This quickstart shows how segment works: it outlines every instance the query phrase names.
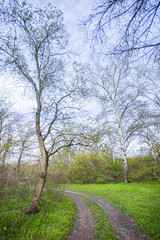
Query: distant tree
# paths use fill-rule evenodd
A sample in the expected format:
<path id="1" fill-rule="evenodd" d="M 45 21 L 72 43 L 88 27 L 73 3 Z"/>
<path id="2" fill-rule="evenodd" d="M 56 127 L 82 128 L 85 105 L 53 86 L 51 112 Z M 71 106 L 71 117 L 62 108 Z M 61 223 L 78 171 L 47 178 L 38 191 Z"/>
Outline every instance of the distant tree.
<path id="1" fill-rule="evenodd" d="M 159 120 L 158 122 L 159 116 L 149 109 L 149 104 L 139 101 L 135 103 L 130 110 L 131 112 L 131 114 L 134 119 L 134 120 L 131 127 L 131 131 L 137 132 L 138 135 L 142 142 L 143 143 L 147 144 L 149 147 L 149 151 L 156 165 L 158 162 L 159 151 L 157 148 L 158 144 L 159 132 Z"/>
<path id="2" fill-rule="evenodd" d="M 6 104 L 6 99 L 5 101 L 2 97 L 0 100 L 0 149 L 2 146 L 2 140 L 3 136 L 5 133 L 4 129 L 7 128 L 7 120 L 9 116 L 9 106 L 6 106 L 9 104 Z"/>
<path id="3" fill-rule="evenodd" d="M 112 63 L 108 63 L 108 66 L 103 66 L 98 63 L 96 63 L 88 69 L 88 78 L 91 83 L 92 88 L 91 91 L 91 95 L 101 101 L 102 110 L 100 115 L 99 120 L 104 127 L 107 133 L 111 132 L 112 136 L 118 147 L 119 145 L 119 151 L 121 155 L 123 163 L 124 177 L 125 182 L 127 182 L 128 173 L 127 154 L 127 147 L 132 134 L 130 134 L 128 130 L 131 124 L 131 120 L 129 114 L 129 109 L 138 96 L 139 92 L 135 87 L 135 81 L 134 83 L 134 87 L 132 83 L 128 83 L 128 78 L 132 79 L 131 78 L 131 73 L 129 76 L 129 69 L 126 71 L 125 65 L 122 63 L 110 62 Z M 108 131 L 108 123 L 110 128 Z M 106 124 L 106 130 L 105 128 Z"/>
<path id="4" fill-rule="evenodd" d="M 13 128 L 14 130 L 16 126 L 16 122 L 19 121 L 19 116 L 12 110 L 12 106 L 10 102 L 6 99 L 8 98 L 2 96 L 0 99 L 0 161 L 1 166 L 2 170 L 5 164 L 6 160 L 6 159 L 11 151 L 12 148 L 15 143 L 16 140 L 15 139 L 13 136 Z"/>
<path id="5" fill-rule="evenodd" d="M 159 60 L 160 46 L 160 34 L 159 36 L 160 27 L 159 23 L 160 17 L 160 1 L 152 0 L 133 0 L 129 1 L 125 0 L 98 0 L 91 13 L 83 24 L 86 26 L 87 31 L 91 31 L 92 37 L 93 42 L 99 40 L 103 43 L 108 43 L 108 48 L 103 49 L 103 53 L 107 54 L 108 53 L 117 54 L 126 53 L 129 57 L 131 53 L 140 52 L 141 57 L 143 55 L 149 54 L 149 57 Z"/>
<path id="6" fill-rule="evenodd" d="M 8 129 L 8 133 L 6 134 L 4 139 L 3 140 L 5 141 L 2 146 L 1 149 L 1 169 L 3 170 L 4 165 L 5 167 L 6 159 L 7 157 L 10 152 L 11 148 L 13 144 L 13 141 L 11 129 Z"/>
<path id="7" fill-rule="evenodd" d="M 116 137 L 113 131 L 113 124 L 107 120 L 108 118 L 106 117 L 104 122 L 104 116 L 102 112 L 99 117 L 99 114 L 97 118 L 98 124 L 98 126 L 97 127 L 101 133 L 101 139 L 99 143 L 99 146 L 96 151 L 98 152 L 102 152 L 106 154 L 107 154 L 107 156 L 115 162 L 116 160 L 116 147 L 117 143 Z M 101 123 L 101 124 L 98 123 L 102 122 Z"/>
<path id="8" fill-rule="evenodd" d="M 87 138 L 82 143 L 82 138 L 84 135 L 77 131 L 75 119 L 73 124 L 69 122 L 73 115 L 73 110 L 77 107 L 76 100 L 80 101 L 79 94 L 85 95 L 83 78 L 76 76 L 73 78 L 70 73 L 66 78 L 66 57 L 68 53 L 67 49 L 68 43 L 68 35 L 64 27 L 62 13 L 50 4 L 43 9 L 34 8 L 24 2 L 20 3 L 15 0 L 7 1 L 3 1 L 0 8 L 1 16 L 1 35 L 0 42 L 1 64 L 3 70 L 8 70 L 18 78 L 26 84 L 36 102 L 37 106 L 34 110 L 35 116 L 36 133 L 41 154 L 41 172 L 39 180 L 34 192 L 30 206 L 25 211 L 25 213 L 32 214 L 36 212 L 42 193 L 46 179 L 49 158 L 62 148 L 80 144 L 87 144 Z M 77 64 L 74 64 L 75 70 L 78 68 Z"/>
<path id="9" fill-rule="evenodd" d="M 20 170 L 23 157 L 25 155 L 26 151 L 33 151 L 33 147 L 31 148 L 32 143 L 31 141 L 31 137 L 35 136 L 35 133 L 33 131 L 33 127 L 31 126 L 31 122 L 29 122 L 27 123 L 22 117 L 21 122 L 18 123 L 17 128 L 18 128 L 17 130 L 16 137 L 17 141 L 17 145 L 15 153 L 16 156 L 18 156 L 17 159 L 15 170 L 15 178 L 18 179 L 18 177 Z M 33 155 L 32 153 L 31 156 Z"/>
<path id="10" fill-rule="evenodd" d="M 103 158 L 96 153 L 91 153 L 89 154 L 77 155 L 75 158 L 71 168 L 73 182 L 78 183 L 97 183 L 97 179 L 100 177 L 105 179 L 105 162 Z"/>

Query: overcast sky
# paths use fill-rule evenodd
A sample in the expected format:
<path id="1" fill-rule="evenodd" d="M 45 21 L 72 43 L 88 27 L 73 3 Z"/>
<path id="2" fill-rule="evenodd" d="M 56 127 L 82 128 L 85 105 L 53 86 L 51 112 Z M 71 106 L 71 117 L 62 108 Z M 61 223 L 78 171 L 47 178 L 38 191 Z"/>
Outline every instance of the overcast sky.
<path id="1" fill-rule="evenodd" d="M 46 0 L 48 1 L 40 0 L 28 0 L 27 2 L 39 7 L 42 8 L 48 4 L 50 2 L 55 6 L 62 11 L 64 18 L 64 23 L 66 27 L 67 31 L 70 35 L 70 42 L 72 51 L 77 53 L 80 55 L 74 57 L 73 61 L 76 60 L 79 62 L 86 62 L 88 58 L 89 50 L 89 43 L 88 45 L 84 39 L 84 33 L 80 28 L 80 21 L 84 19 L 84 17 L 88 15 L 90 12 L 93 4 L 93 0 L 56 0 L 52 1 Z M 24 112 L 29 112 L 34 104 L 33 100 L 25 96 L 23 88 L 18 88 L 18 90 L 14 83 L 12 85 L 13 80 L 8 76 L 4 76 L 6 77 L 1 77 L 0 82 L 0 94 L 5 93 L 5 95 L 10 96 L 10 100 L 14 102 L 14 106 L 17 111 Z M 91 103 L 89 107 L 87 108 L 92 108 L 92 107 Z"/>

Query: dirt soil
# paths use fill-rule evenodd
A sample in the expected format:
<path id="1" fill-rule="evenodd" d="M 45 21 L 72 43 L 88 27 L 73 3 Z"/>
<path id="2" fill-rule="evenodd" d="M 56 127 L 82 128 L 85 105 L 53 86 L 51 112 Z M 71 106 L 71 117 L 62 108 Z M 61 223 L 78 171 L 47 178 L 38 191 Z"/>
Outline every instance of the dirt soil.
<path id="1" fill-rule="evenodd" d="M 139 231 L 137 225 L 132 219 L 127 216 L 126 216 L 119 210 L 113 207 L 108 203 L 101 199 L 87 194 L 80 193 L 68 191 L 65 191 L 65 195 L 69 197 L 75 202 L 77 209 L 77 214 L 78 216 L 72 231 L 71 235 L 69 236 L 69 240 L 88 240 L 92 239 L 92 235 L 91 232 L 93 227 L 93 223 L 90 212 L 86 206 L 81 198 L 71 194 L 76 194 L 87 197 L 88 198 L 100 206 L 104 212 L 104 213 L 108 215 L 109 221 L 112 227 L 113 231 L 119 240 L 143 240 L 147 239 L 147 235 L 144 234 Z M 70 194 L 66 194 L 66 192 L 68 193 Z"/>
<path id="2" fill-rule="evenodd" d="M 78 196 L 65 193 L 64 194 L 64 195 L 69 197 L 73 200 L 76 205 L 77 217 L 76 219 L 70 235 L 69 236 L 68 240 L 92 240 L 92 230 L 94 226 L 93 223 L 90 211 L 89 210 L 86 206 L 83 200 L 83 199 Z"/>

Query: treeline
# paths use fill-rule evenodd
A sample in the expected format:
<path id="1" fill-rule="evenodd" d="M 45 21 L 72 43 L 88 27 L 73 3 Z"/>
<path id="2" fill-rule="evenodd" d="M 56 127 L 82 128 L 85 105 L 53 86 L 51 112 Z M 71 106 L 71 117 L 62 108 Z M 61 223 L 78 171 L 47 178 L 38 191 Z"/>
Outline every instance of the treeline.
<path id="1" fill-rule="evenodd" d="M 112 183 L 124 182 L 123 173 L 123 165 L 121 159 L 117 159 L 114 162 L 110 157 L 103 153 L 93 152 L 95 153 L 85 153 L 71 157 L 70 155 L 65 157 L 61 155 L 53 157 L 50 162 L 48 172 L 47 182 L 50 184 L 55 184 L 76 183 L 80 184 L 95 183 L 95 184 Z M 128 182 L 141 182 L 156 181 L 160 181 L 160 164 L 155 164 L 154 160 L 151 155 L 147 155 L 143 156 L 132 157 L 128 158 Z M 15 185 L 21 183 L 24 187 L 25 183 L 32 182 L 32 185 L 38 179 L 40 168 L 40 163 L 38 162 L 33 164 L 22 164 L 21 167 L 18 178 L 15 172 L 16 168 L 16 164 L 7 164 L 3 170 L 3 181 L 1 183 L 2 187 Z"/>
<path id="2" fill-rule="evenodd" d="M 121 158 L 114 161 L 109 157 L 105 154 L 101 154 L 94 152 L 96 153 L 88 153 L 90 154 L 85 153 L 81 155 L 78 155 L 71 159 L 67 160 L 61 157 L 54 157 L 50 163 L 49 170 L 49 175 L 54 175 L 54 180 L 58 183 L 76 183 L 80 184 L 93 183 L 98 183 L 96 184 L 115 182 L 115 183 L 124 181 L 123 176 L 123 166 Z M 128 182 L 156 181 L 160 180 L 160 165 L 156 165 L 151 155 L 144 156 L 140 156 L 128 158 L 128 172 L 129 170 L 128 178 Z"/>

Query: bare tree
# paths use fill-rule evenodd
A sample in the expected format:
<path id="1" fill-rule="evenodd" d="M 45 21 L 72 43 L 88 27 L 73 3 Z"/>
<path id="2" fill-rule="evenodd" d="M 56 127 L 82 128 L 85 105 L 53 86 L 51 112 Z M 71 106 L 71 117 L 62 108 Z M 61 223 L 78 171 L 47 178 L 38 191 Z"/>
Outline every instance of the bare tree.
<path id="1" fill-rule="evenodd" d="M 87 31 L 91 31 L 93 43 L 94 42 L 99 39 L 103 43 L 107 43 L 106 48 L 102 50 L 105 54 L 109 53 L 116 54 L 125 53 L 129 55 L 136 52 L 136 51 L 140 52 L 140 56 L 148 54 L 151 58 L 155 58 L 159 59 L 160 41 L 160 37 L 159 33 L 160 29 L 159 23 L 160 17 L 160 1 L 152 0 L 133 0 L 129 1 L 125 0 L 99 0 L 93 9 L 92 12 L 84 22 L 84 24 L 86 27 Z"/>
<path id="2" fill-rule="evenodd" d="M 150 154 L 151 154 L 156 165 L 158 160 L 159 151 L 157 151 L 157 147 L 158 143 L 156 135 L 160 133 L 159 132 L 157 126 L 159 126 L 159 122 L 157 121 L 158 119 L 156 113 L 155 115 L 152 109 L 152 113 L 149 108 L 145 102 L 138 102 L 132 106 L 131 110 L 131 114 L 135 121 L 133 123 L 131 127 L 131 129 L 135 132 L 137 132 L 140 138 L 143 139 L 143 144 L 144 142 L 149 146 Z"/>
<path id="3" fill-rule="evenodd" d="M 123 63 L 116 64 L 115 62 L 111 62 L 107 67 L 102 67 L 102 65 L 96 63 L 89 69 L 89 73 L 88 77 L 92 84 L 92 89 L 91 94 L 102 102 L 102 114 L 100 115 L 100 119 L 104 119 L 104 125 L 110 123 L 110 131 L 114 136 L 116 142 L 119 147 L 123 163 L 124 175 L 124 179 L 127 183 L 128 172 L 127 155 L 127 146 L 131 135 L 128 130 L 131 124 L 128 110 L 136 99 L 139 93 L 139 91 L 134 88 L 133 85 L 128 83 L 129 74 L 129 69 L 126 73 L 126 69 Z"/>
<path id="4" fill-rule="evenodd" d="M 2 169 L 4 167 L 7 156 L 11 151 L 11 147 L 14 145 L 15 141 L 15 139 L 13 139 L 13 130 L 15 127 L 15 123 L 18 119 L 18 115 L 14 112 L 13 113 L 12 107 L 10 103 L 5 97 L 1 97 L 0 102 L 0 153 L 1 165 Z"/>
<path id="5" fill-rule="evenodd" d="M 33 151 L 33 147 L 31 148 L 32 143 L 31 138 L 31 137 L 35 136 L 34 132 L 33 131 L 33 127 L 31 126 L 31 122 L 26 122 L 23 117 L 21 120 L 21 121 L 22 122 L 17 125 L 17 132 L 17 147 L 15 155 L 17 156 L 17 162 L 15 168 L 15 178 L 17 181 L 20 170 L 22 161 L 24 155 L 26 155 L 26 151 Z M 33 154 L 30 156 L 33 157 Z"/>
<path id="6" fill-rule="evenodd" d="M 7 127 L 6 118 L 7 120 L 9 116 L 8 111 L 9 113 L 9 106 L 7 106 L 6 99 L 5 101 L 2 97 L 0 100 L 0 106 L 1 104 L 0 111 L 0 149 L 2 146 L 2 140 L 4 133 L 4 131 L 3 130 Z"/>
<path id="7" fill-rule="evenodd" d="M 6 161 L 7 156 L 10 151 L 11 148 L 13 144 L 12 133 L 11 134 L 10 129 L 7 136 L 6 135 L 7 139 L 6 137 L 5 142 L 3 145 L 1 149 L 1 163 L 2 161 L 1 166 L 2 170 L 4 166 Z"/>
<path id="8" fill-rule="evenodd" d="M 84 144 L 88 144 L 82 142 L 82 134 L 75 132 L 73 125 L 68 123 L 73 115 L 73 110 L 77 107 L 76 100 L 80 101 L 79 96 L 81 92 L 84 93 L 84 80 L 78 77 L 69 75 L 66 79 L 66 63 L 65 59 L 67 55 L 68 35 L 64 29 L 62 13 L 50 4 L 44 9 L 34 8 L 30 5 L 26 5 L 26 3 L 19 4 L 18 1 L 9 1 L 8 4 L 3 3 L 1 7 L 1 17 L 5 27 L 1 25 L 1 29 L 0 48 L 2 67 L 9 69 L 16 75 L 20 75 L 20 82 L 24 81 L 27 85 L 37 105 L 35 111 L 35 117 L 36 133 L 39 145 L 41 156 L 41 172 L 38 183 L 33 194 L 31 204 L 25 211 L 25 213 L 31 214 L 36 212 L 42 193 L 46 179 L 48 165 L 50 157 L 64 147 L 69 147 L 73 145 Z"/>

